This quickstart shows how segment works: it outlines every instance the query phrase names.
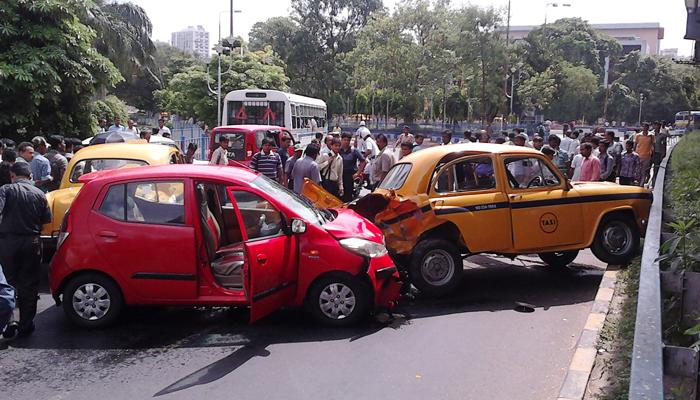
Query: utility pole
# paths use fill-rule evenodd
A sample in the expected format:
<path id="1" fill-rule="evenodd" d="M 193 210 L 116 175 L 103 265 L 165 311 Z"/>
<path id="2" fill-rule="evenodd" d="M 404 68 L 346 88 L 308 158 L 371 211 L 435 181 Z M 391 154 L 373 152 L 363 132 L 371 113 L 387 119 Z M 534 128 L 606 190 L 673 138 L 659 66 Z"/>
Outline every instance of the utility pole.
<path id="1" fill-rule="evenodd" d="M 643 105 L 644 97 L 643 93 L 640 93 L 639 104 L 639 110 L 638 125 L 641 126 L 642 116 L 642 109 Z"/>
<path id="2" fill-rule="evenodd" d="M 230 0 L 230 33 L 229 37 L 233 38 L 233 17 L 234 11 L 233 4 L 233 0 Z"/>
<path id="3" fill-rule="evenodd" d="M 509 44 L 509 33 L 510 29 L 511 9 L 511 0 L 508 1 L 507 16 L 507 20 L 506 39 L 506 44 Z"/>
<path id="4" fill-rule="evenodd" d="M 605 56 L 604 78 L 603 85 L 605 92 L 604 103 L 603 118 L 603 122 L 607 121 L 608 97 L 609 99 L 609 72 L 610 60 L 609 56 Z"/>

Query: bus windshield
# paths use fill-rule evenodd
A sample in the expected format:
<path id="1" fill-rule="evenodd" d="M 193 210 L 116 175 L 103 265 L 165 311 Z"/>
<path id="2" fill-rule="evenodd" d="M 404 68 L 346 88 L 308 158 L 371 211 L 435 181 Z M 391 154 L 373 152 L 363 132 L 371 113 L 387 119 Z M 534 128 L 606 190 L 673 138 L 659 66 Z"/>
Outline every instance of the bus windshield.
<path id="1" fill-rule="evenodd" d="M 285 103 L 282 101 L 229 101 L 227 107 L 227 120 L 229 125 L 271 125 L 285 127 Z"/>

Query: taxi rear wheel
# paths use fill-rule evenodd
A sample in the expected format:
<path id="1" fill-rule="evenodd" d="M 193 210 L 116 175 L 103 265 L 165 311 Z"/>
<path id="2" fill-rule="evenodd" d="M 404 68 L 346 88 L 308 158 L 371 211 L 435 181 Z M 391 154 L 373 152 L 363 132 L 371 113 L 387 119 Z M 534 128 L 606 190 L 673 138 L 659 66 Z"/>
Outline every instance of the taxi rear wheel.
<path id="1" fill-rule="evenodd" d="M 449 294 L 456 289 L 460 282 L 463 270 L 463 264 L 461 255 L 457 247 L 453 244 L 445 240 L 439 239 L 427 239 L 419 242 L 414 249 L 412 255 L 409 267 L 409 272 L 412 283 L 423 293 L 430 296 L 443 296 Z"/>
<path id="2" fill-rule="evenodd" d="M 306 304 L 308 310 L 317 321 L 325 325 L 340 327 L 353 325 L 368 315 L 371 301 L 371 294 L 367 285 L 361 279 L 347 274 L 337 273 L 331 273 L 320 278 L 313 283 L 308 292 Z"/>
<path id="3" fill-rule="evenodd" d="M 591 249 L 595 256 L 602 261 L 611 264 L 619 265 L 626 264 L 635 256 L 639 248 L 640 242 L 640 235 L 636 225 L 632 219 L 619 216 L 615 217 L 606 217 L 601 223 L 593 243 Z"/>
<path id="4" fill-rule="evenodd" d="M 548 265 L 554 267 L 561 268 L 567 266 L 575 260 L 579 252 L 577 249 L 572 251 L 552 252 L 538 254 L 539 258 Z"/>
<path id="5" fill-rule="evenodd" d="M 73 278 L 67 283 L 63 292 L 63 304 L 64 312 L 71 321 L 77 325 L 86 328 L 100 328 L 108 326 L 116 321 L 123 306 L 123 297 L 117 285 L 109 278 L 103 275 L 95 273 L 89 273 Z"/>

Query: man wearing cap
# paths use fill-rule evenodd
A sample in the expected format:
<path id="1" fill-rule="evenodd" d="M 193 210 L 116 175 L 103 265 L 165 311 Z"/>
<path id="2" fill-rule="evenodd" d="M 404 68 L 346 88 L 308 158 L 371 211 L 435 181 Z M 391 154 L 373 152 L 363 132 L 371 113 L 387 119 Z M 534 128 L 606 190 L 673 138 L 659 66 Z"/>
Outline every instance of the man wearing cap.
<path id="1" fill-rule="evenodd" d="M 40 277 L 41 249 L 39 236 L 43 225 L 51 221 L 51 214 L 45 194 L 34 185 L 30 178 L 31 173 L 29 165 L 25 163 L 15 163 L 10 169 L 11 178 L 13 183 L 0 187 L 0 263 L 10 285 L 14 286 L 17 291 L 19 314 L 19 323 L 12 323 L 9 328 L 16 329 L 21 337 L 31 334 L 34 329 L 33 321 L 36 311 Z"/>
<path id="2" fill-rule="evenodd" d="M 32 144 L 35 151 L 31 163 L 31 171 L 36 187 L 40 188 L 43 192 L 47 192 L 52 181 L 51 168 L 50 162 L 44 155 L 48 150 L 48 145 L 46 139 L 41 136 L 37 136 L 32 139 Z"/>
<path id="3" fill-rule="evenodd" d="M 365 121 L 360 121 L 359 126 L 355 133 L 355 146 L 358 150 L 364 154 L 364 147 L 363 138 L 371 134 L 370 130 L 366 126 Z"/>
<path id="4" fill-rule="evenodd" d="M 410 133 L 410 129 L 408 125 L 404 125 L 402 129 L 402 132 L 397 138 L 394 145 L 394 149 L 396 149 L 400 147 L 403 143 L 406 143 L 413 144 L 415 141 L 414 135 Z"/>
<path id="5" fill-rule="evenodd" d="M 298 160 L 302 157 L 304 148 L 301 144 L 298 143 L 294 145 L 294 155 L 288 159 L 285 165 L 285 173 L 288 178 L 288 183 L 287 187 L 293 190 L 294 186 L 294 180 L 292 174 L 293 169 L 296 162 Z"/>

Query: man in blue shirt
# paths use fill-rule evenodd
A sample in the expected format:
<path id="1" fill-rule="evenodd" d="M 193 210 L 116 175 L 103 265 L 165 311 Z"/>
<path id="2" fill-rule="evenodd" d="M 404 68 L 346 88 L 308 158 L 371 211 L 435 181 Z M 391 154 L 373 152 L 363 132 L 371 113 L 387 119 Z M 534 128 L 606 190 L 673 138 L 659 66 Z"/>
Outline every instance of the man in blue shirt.
<path id="1" fill-rule="evenodd" d="M 341 136 L 341 147 L 339 153 L 343 159 L 343 195 L 341 201 L 348 202 L 353 200 L 354 178 L 363 176 L 366 163 L 365 156 L 358 150 L 349 146 L 353 136 L 348 133 L 343 133 Z"/>
<path id="2" fill-rule="evenodd" d="M 3 272 L 2 266 L 0 264 L 0 333 L 4 332 L 6 327 L 12 316 L 13 311 L 15 307 L 15 292 L 13 287 L 8 284 Z M 13 328 L 13 332 L 8 331 L 5 337 L 8 338 L 15 336 L 16 332 Z"/>
<path id="3" fill-rule="evenodd" d="M 35 151 L 31 164 L 31 170 L 33 179 L 36 186 L 44 192 L 47 192 L 52 181 L 50 161 L 44 156 L 48 149 L 47 140 L 43 137 L 37 136 L 32 139 L 32 144 Z"/>
<path id="4" fill-rule="evenodd" d="M 262 150 L 252 156 L 250 163 L 250 168 L 264 175 L 273 180 L 278 181 L 283 184 L 282 180 L 283 176 L 282 165 L 283 165 L 279 154 L 271 151 L 273 140 L 268 138 L 262 140 Z"/>

